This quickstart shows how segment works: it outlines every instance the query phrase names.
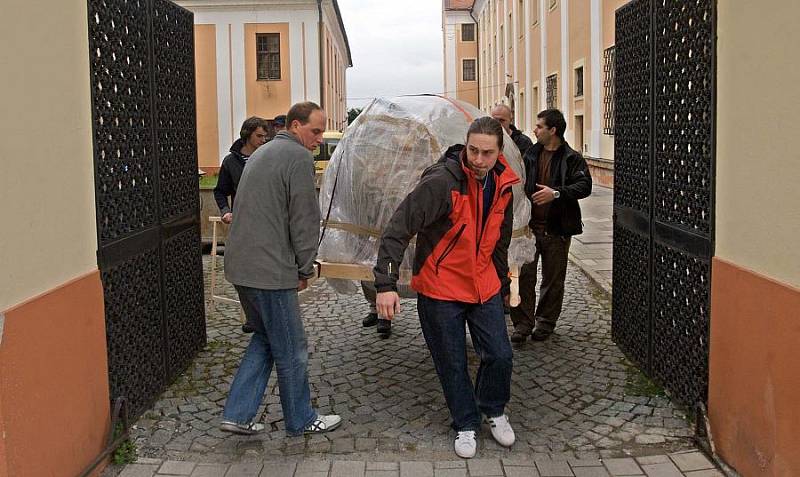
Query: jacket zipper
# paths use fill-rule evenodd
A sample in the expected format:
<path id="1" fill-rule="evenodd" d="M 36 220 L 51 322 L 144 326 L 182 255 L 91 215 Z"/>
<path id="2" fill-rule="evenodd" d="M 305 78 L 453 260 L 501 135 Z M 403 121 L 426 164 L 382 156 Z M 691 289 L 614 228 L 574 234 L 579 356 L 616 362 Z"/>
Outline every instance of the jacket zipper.
<path id="1" fill-rule="evenodd" d="M 466 227 L 466 224 L 462 224 L 459 230 L 451 240 L 446 247 L 442 254 L 436 262 L 435 270 L 437 276 L 439 272 L 439 267 L 442 262 L 455 248 L 456 244 L 463 232 Z"/>

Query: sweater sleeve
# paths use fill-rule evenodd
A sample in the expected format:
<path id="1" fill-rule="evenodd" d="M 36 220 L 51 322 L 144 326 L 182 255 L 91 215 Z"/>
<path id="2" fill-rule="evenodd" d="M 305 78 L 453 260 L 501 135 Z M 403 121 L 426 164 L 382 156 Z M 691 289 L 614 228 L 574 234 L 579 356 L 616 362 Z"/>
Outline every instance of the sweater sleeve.
<path id="1" fill-rule="evenodd" d="M 234 184 L 229 170 L 227 165 L 227 161 L 223 160 L 223 162 L 219 172 L 217 184 L 213 191 L 214 198 L 220 210 L 221 216 L 232 211 L 228 201 L 228 197 L 234 194 Z"/>
<path id="2" fill-rule="evenodd" d="M 316 259 L 318 246 L 320 225 L 320 214 L 314 182 L 314 168 L 312 160 L 295 160 L 288 171 L 289 215 L 289 232 L 300 279 L 307 279 L 314 276 L 313 264 Z"/>

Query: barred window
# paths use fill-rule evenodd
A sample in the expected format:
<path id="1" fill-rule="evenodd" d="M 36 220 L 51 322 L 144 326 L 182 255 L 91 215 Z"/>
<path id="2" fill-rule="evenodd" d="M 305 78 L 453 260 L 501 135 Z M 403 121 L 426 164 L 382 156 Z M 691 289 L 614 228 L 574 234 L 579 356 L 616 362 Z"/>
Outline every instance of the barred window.
<path id="1" fill-rule="evenodd" d="M 575 69 L 575 97 L 582 97 L 584 94 L 583 88 L 584 78 L 584 70 L 583 66 L 582 66 Z"/>
<path id="2" fill-rule="evenodd" d="M 547 108 L 557 108 L 557 86 L 558 74 L 554 74 L 546 77 L 546 98 Z"/>
<path id="3" fill-rule="evenodd" d="M 257 58 L 257 80 L 281 80 L 280 42 L 280 33 L 256 34 Z"/>
<path id="4" fill-rule="evenodd" d="M 475 41 L 475 25 L 472 23 L 465 23 L 461 25 L 461 42 L 471 42 Z"/>
<path id="5" fill-rule="evenodd" d="M 614 103 L 615 89 L 614 85 L 615 73 L 615 47 L 613 45 L 604 51 L 604 88 L 605 92 L 604 103 L 604 134 L 609 135 L 614 135 Z"/>
<path id="6" fill-rule="evenodd" d="M 462 62 L 462 81 L 476 81 L 476 59 L 463 59 Z"/>

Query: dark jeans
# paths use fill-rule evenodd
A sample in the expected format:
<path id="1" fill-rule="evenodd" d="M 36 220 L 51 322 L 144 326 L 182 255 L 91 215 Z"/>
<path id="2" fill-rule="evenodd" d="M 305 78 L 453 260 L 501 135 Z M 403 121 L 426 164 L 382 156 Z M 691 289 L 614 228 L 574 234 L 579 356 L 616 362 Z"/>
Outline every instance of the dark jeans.
<path id="1" fill-rule="evenodd" d="M 492 418 L 503 415 L 505 406 L 510 398 L 510 385 L 512 369 L 512 351 L 508 337 L 503 310 L 503 302 L 499 294 L 483 304 L 470 304 L 432 299 L 419 293 L 418 298 L 418 310 L 422 331 L 433 360 L 453 422 L 452 427 L 457 431 L 478 430 L 481 422 L 480 412 Z M 469 373 L 466 352 L 465 325 L 469 327 L 474 349 L 481 359 L 474 388 Z"/>
<path id="2" fill-rule="evenodd" d="M 520 271 L 519 282 L 520 305 L 511 309 L 511 319 L 517 332 L 527 335 L 536 327 L 547 332 L 552 332 L 560 315 L 563 303 L 569 247 L 572 238 L 546 234 L 542 231 L 535 231 L 535 253 L 533 261 L 523 264 Z M 537 307 L 536 300 L 537 266 L 540 259 L 542 264 L 542 280 L 539 301 Z"/>

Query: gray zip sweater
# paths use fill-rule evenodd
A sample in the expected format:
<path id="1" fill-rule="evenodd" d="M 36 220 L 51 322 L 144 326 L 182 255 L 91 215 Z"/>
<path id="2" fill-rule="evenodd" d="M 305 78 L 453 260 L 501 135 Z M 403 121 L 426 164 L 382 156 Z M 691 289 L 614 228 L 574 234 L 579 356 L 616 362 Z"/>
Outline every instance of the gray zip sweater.
<path id="1" fill-rule="evenodd" d="M 225 248 L 225 277 L 232 284 L 262 289 L 272 290 L 297 288 L 299 279 L 313 277 L 313 263 L 316 258 L 319 236 L 320 213 L 314 184 L 314 168 L 312 154 L 290 133 L 282 130 L 273 140 L 256 150 L 249 159 L 241 177 L 234 206 L 233 221 Z"/>

